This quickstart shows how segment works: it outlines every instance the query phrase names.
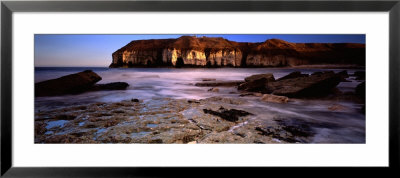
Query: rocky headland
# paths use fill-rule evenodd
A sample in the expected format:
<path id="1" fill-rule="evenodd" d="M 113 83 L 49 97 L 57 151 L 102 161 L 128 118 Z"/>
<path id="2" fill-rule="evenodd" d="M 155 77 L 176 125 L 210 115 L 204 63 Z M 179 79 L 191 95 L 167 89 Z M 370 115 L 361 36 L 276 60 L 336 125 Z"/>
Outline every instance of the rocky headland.
<path id="1" fill-rule="evenodd" d="M 109 67 L 161 67 L 165 66 L 176 67 L 276 67 L 327 64 L 338 64 L 360 66 L 365 66 L 365 44 L 349 43 L 292 43 L 278 39 L 270 39 L 260 43 L 234 42 L 220 37 L 216 38 L 206 37 L 184 36 L 176 39 L 163 39 L 141 40 L 133 41 L 116 51 L 112 55 L 112 62 Z"/>

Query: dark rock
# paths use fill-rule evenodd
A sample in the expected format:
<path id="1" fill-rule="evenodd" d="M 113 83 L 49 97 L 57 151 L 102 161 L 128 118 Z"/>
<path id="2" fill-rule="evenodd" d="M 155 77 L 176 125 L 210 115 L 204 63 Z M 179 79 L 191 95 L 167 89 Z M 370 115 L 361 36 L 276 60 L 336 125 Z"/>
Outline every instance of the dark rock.
<path id="1" fill-rule="evenodd" d="M 306 74 L 302 74 L 300 71 L 297 71 L 293 72 L 285 76 L 278 79 L 277 81 L 281 81 L 282 80 L 296 78 L 303 77 L 307 77 L 310 75 Z"/>
<path id="2" fill-rule="evenodd" d="M 348 72 L 347 74 L 347 70 L 343 70 L 343 71 L 337 73 L 337 76 L 338 74 L 341 78 L 341 82 L 352 82 L 350 81 L 345 79 L 349 77 Z"/>
<path id="3" fill-rule="evenodd" d="M 193 100 L 189 100 L 186 102 L 191 103 L 201 103 L 199 101 Z"/>
<path id="4" fill-rule="evenodd" d="M 139 102 L 139 100 L 137 99 L 131 99 L 131 102 Z"/>
<path id="5" fill-rule="evenodd" d="M 366 95 L 366 84 L 367 83 L 363 82 L 358 85 L 357 86 L 355 90 L 356 95 L 360 98 L 363 99 L 365 99 Z"/>
<path id="6" fill-rule="evenodd" d="M 35 122 L 35 128 L 34 126 L 35 130 L 35 135 L 40 135 L 44 134 L 47 130 L 46 128 L 46 124 L 43 122 Z"/>
<path id="7" fill-rule="evenodd" d="M 185 135 L 182 139 L 183 143 L 187 143 L 191 142 L 195 140 L 195 136 L 193 135 Z"/>
<path id="8" fill-rule="evenodd" d="M 128 83 L 124 82 L 112 82 L 114 83 L 100 84 L 95 85 L 90 89 L 94 91 L 101 90 L 125 90 L 129 85 Z"/>
<path id="9" fill-rule="evenodd" d="M 202 82 L 211 81 L 216 81 L 216 79 L 212 78 L 204 78 L 200 80 L 204 81 Z"/>
<path id="10" fill-rule="evenodd" d="M 203 109 L 203 112 L 207 114 L 211 114 L 222 118 L 228 121 L 234 122 L 238 120 L 239 118 L 240 117 L 249 115 L 253 115 L 251 113 L 244 111 L 240 110 L 232 109 L 229 110 L 222 107 L 217 111 L 215 111 L 208 109 Z"/>
<path id="11" fill-rule="evenodd" d="M 270 93 L 266 87 L 267 83 L 268 83 L 268 79 L 264 78 L 260 78 L 258 79 L 252 80 L 241 84 L 238 86 L 238 90 L 242 90 L 250 92 L 257 92 L 266 93 Z"/>
<path id="12" fill-rule="evenodd" d="M 270 126 L 266 128 L 256 127 L 255 130 L 259 131 L 261 135 L 271 136 L 271 137 L 291 143 L 299 142 L 301 143 L 305 143 L 309 142 L 309 137 L 311 137 L 315 135 L 315 133 L 310 126 L 312 124 L 308 122 L 298 119 L 284 119 L 286 120 L 278 119 L 274 119 L 277 124 L 279 125 L 274 126 Z"/>
<path id="13" fill-rule="evenodd" d="M 155 140 L 150 140 L 149 143 L 163 143 L 163 140 L 161 139 L 153 139 Z"/>
<path id="14" fill-rule="evenodd" d="M 354 71 L 354 76 L 356 76 L 356 80 L 365 80 L 366 76 L 366 75 L 365 71 L 356 71 L 355 73 Z"/>
<path id="15" fill-rule="evenodd" d="M 322 72 L 318 72 L 320 71 L 316 72 L 315 72 L 310 75 L 320 75 L 324 73 Z"/>
<path id="16" fill-rule="evenodd" d="M 341 82 L 341 76 L 337 75 L 332 72 L 326 72 L 321 74 L 316 75 L 312 75 L 308 77 L 304 77 L 292 78 L 268 83 L 267 89 L 273 93 L 271 94 L 277 95 L 281 95 L 291 97 L 317 97 L 324 96 L 330 94 L 335 87 Z"/>
<path id="17" fill-rule="evenodd" d="M 344 78 L 348 78 L 349 76 L 347 70 L 342 70 L 344 71 L 338 72 L 338 75 L 342 76 Z"/>
<path id="18" fill-rule="evenodd" d="M 275 81 L 275 79 L 272 73 L 268 73 L 266 74 L 258 74 L 247 77 L 245 79 L 246 82 L 249 82 L 261 79 L 263 78 L 267 80 L 268 81 Z"/>
<path id="19" fill-rule="evenodd" d="M 209 87 L 222 86 L 229 87 L 233 86 L 237 86 L 245 82 L 243 81 L 210 81 L 212 82 L 208 82 L 196 83 L 195 86 L 204 87 Z"/>
<path id="20" fill-rule="evenodd" d="M 265 94 L 261 97 L 261 101 L 269 102 L 280 103 L 287 103 L 289 100 L 289 98 L 284 96 L 278 96 L 270 94 Z"/>
<path id="21" fill-rule="evenodd" d="M 92 71 L 90 70 L 85 70 L 85 71 L 65 76 L 58 78 L 36 83 L 35 86 L 35 96 L 52 96 L 70 94 L 75 94 L 87 91 L 88 90 L 97 82 L 101 80 L 102 78 Z"/>
<path id="22" fill-rule="evenodd" d="M 57 115 L 52 119 L 57 120 L 73 120 L 77 117 L 73 115 L 61 114 L 62 115 Z"/>

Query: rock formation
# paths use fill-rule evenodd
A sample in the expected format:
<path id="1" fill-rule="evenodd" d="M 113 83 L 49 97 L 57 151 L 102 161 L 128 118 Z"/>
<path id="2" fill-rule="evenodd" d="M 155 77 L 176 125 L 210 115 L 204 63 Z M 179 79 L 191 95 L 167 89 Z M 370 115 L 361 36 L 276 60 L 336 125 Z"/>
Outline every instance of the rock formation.
<path id="1" fill-rule="evenodd" d="M 265 67 L 292 66 L 308 64 L 348 64 L 365 65 L 365 44 L 347 43 L 292 43 L 277 39 L 270 39 L 260 43 L 247 43 L 230 41 L 220 37 L 216 38 L 206 37 L 183 36 L 176 39 L 163 39 L 141 40 L 133 41 L 112 54 L 113 61 L 109 67 L 156 67 L 163 66 L 186 67 Z"/>
<path id="2" fill-rule="evenodd" d="M 129 84 L 125 82 L 116 82 L 104 84 L 95 84 L 102 79 L 99 75 L 94 72 L 90 70 L 85 70 L 85 71 L 73 74 L 68 75 L 58 78 L 35 83 L 35 97 L 46 96 L 54 96 L 70 94 L 77 94 L 82 93 L 88 91 L 111 90 L 123 90 L 127 88 Z"/>
<path id="3" fill-rule="evenodd" d="M 265 94 L 270 94 L 282 96 L 293 97 L 318 97 L 327 95 L 331 93 L 334 88 L 338 85 L 343 78 L 344 71 L 336 74 L 332 71 L 325 71 L 327 72 L 316 73 L 309 75 L 302 74 L 299 72 L 293 72 L 277 80 L 271 80 L 274 78 L 272 74 L 259 74 L 247 77 L 248 78 L 256 78 L 260 76 L 267 76 L 271 79 L 267 81 L 267 78 L 261 78 L 242 83 L 238 86 L 238 90 L 241 90 L 249 92 L 259 92 Z M 276 97 L 272 99 L 273 95 L 263 95 L 265 101 L 269 99 L 273 100 L 278 99 Z M 284 101 L 284 99 L 281 100 Z"/>

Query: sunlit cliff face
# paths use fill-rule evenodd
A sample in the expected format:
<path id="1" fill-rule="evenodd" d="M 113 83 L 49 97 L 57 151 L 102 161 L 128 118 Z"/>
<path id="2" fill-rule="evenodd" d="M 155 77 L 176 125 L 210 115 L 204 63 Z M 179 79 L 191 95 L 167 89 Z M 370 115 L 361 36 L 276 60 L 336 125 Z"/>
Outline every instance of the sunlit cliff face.
<path id="1" fill-rule="evenodd" d="M 110 67 L 154 66 L 169 66 L 182 67 L 186 66 L 203 67 L 222 67 L 226 66 L 233 67 L 264 67 L 293 66 L 307 64 L 348 64 L 365 65 L 365 45 L 352 43 L 291 43 L 277 39 L 271 39 L 261 43 L 240 43 L 227 40 L 223 38 L 215 38 L 203 37 L 199 38 L 192 36 L 183 36 L 177 39 L 143 40 L 133 41 L 112 54 L 113 60 Z"/>

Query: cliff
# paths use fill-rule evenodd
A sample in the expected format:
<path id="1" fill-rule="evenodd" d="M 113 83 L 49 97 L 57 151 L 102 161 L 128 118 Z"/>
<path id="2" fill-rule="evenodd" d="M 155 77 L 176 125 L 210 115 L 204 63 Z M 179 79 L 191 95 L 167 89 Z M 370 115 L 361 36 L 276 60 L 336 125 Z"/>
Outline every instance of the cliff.
<path id="1" fill-rule="evenodd" d="M 163 66 L 186 67 L 222 67 L 226 66 L 233 67 L 267 67 L 292 66 L 310 64 L 346 64 L 365 65 L 365 44 L 349 43 L 292 43 L 277 39 L 270 39 L 261 43 L 241 43 L 227 40 L 223 38 L 198 37 L 190 36 L 183 36 L 176 39 L 139 40 L 131 42 L 112 54 L 113 61 L 109 67 L 154 67 Z"/>

